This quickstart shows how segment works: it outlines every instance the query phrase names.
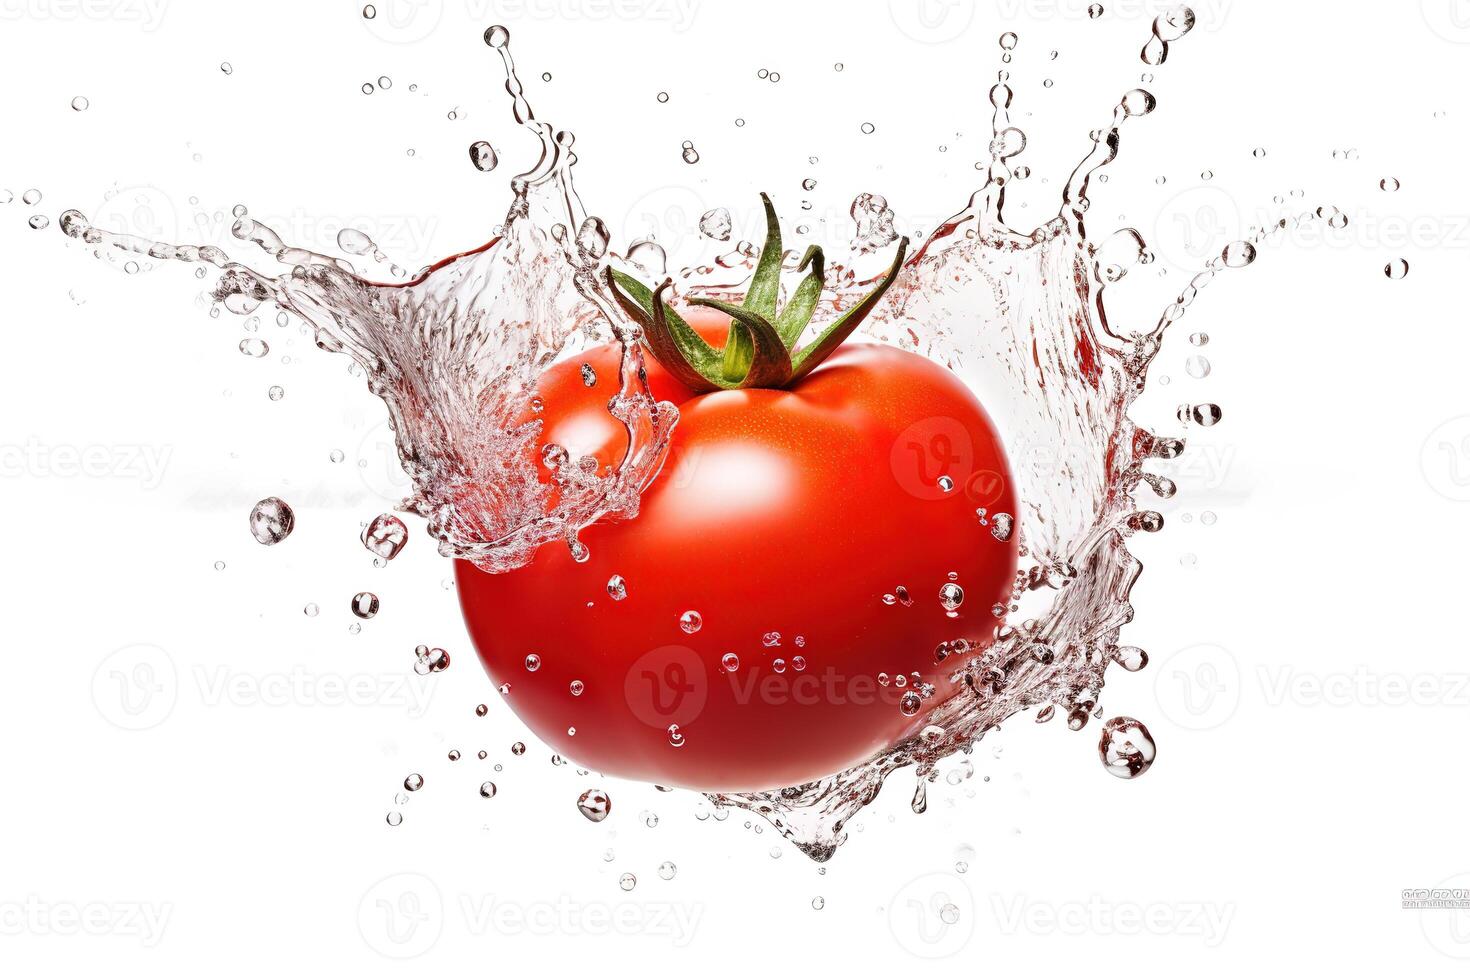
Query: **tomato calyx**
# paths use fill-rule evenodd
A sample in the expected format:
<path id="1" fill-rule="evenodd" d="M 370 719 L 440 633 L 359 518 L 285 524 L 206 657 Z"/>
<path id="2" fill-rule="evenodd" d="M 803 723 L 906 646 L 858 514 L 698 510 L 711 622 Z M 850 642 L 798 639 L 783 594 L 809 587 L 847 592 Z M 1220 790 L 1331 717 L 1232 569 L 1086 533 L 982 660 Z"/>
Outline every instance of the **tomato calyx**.
<path id="1" fill-rule="evenodd" d="M 667 278 L 653 291 L 635 278 L 610 268 L 606 274 L 610 290 L 628 316 L 642 327 L 645 346 L 660 364 L 681 383 L 696 393 L 753 388 L 786 388 L 807 374 L 837 349 L 876 306 L 902 269 L 909 240 L 901 239 L 892 264 L 875 288 L 821 331 L 813 341 L 796 349 L 820 302 L 825 280 L 825 259 L 820 246 L 809 246 L 796 270 L 807 273 L 782 309 L 777 309 L 783 253 L 779 223 L 769 196 L 761 194 L 768 232 L 745 298 L 740 306 L 706 297 L 690 297 L 689 303 L 716 309 L 732 318 L 724 347 L 712 346 L 663 300 L 673 281 Z"/>

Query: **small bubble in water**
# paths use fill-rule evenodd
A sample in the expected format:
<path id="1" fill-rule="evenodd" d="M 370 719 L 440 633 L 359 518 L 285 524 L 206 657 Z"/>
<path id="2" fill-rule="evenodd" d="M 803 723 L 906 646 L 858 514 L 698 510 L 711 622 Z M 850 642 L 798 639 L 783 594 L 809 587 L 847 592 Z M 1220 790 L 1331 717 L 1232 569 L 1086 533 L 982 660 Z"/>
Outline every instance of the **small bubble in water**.
<path id="1" fill-rule="evenodd" d="M 469 149 L 469 155 L 473 165 L 482 172 L 489 172 L 494 170 L 498 164 L 497 154 L 489 142 L 482 140 L 472 143 Z"/>
<path id="2" fill-rule="evenodd" d="M 219 67 L 224 74 L 229 75 L 233 73 L 233 66 L 228 62 L 222 62 Z"/>
<path id="3" fill-rule="evenodd" d="M 386 816 L 386 821 L 389 826 L 396 827 L 402 823 L 402 814 L 396 811 L 391 811 Z"/>
<path id="4" fill-rule="evenodd" d="M 265 357 L 269 352 L 269 344 L 259 337 L 243 338 L 239 344 L 239 352 L 255 358 Z"/>
<path id="5" fill-rule="evenodd" d="M 1398 191 L 1401 185 L 1398 179 L 1390 176 L 1382 178 L 1379 183 L 1380 189 L 1386 192 L 1392 193 Z"/>
<path id="6" fill-rule="evenodd" d="M 590 363 L 584 362 L 580 368 L 580 375 L 585 387 L 595 387 L 597 380 L 596 371 Z"/>
<path id="7" fill-rule="evenodd" d="M 1384 273 L 1386 277 L 1392 280 L 1400 280 L 1406 277 L 1409 271 L 1409 263 L 1404 258 L 1398 258 L 1385 265 L 1384 269 Z"/>
<path id="8" fill-rule="evenodd" d="M 32 188 L 26 190 L 21 197 L 24 204 L 31 205 L 38 204 L 42 199 L 42 192 L 38 189 Z"/>
<path id="9" fill-rule="evenodd" d="M 611 800 L 608 794 L 599 789 L 588 789 L 579 796 L 577 803 L 578 811 L 588 820 L 595 823 L 603 821 L 610 815 L 611 807 Z"/>
<path id="10" fill-rule="evenodd" d="M 1090 19 L 1098 19 L 1104 14 L 1104 8 L 1102 4 L 1094 3 L 1087 8 L 1087 13 Z"/>
<path id="11" fill-rule="evenodd" d="M 286 539 L 294 529 L 294 511 L 286 502 L 277 497 L 267 497 L 254 504 L 249 516 L 249 525 L 252 534 L 259 543 L 269 546 L 277 544 Z"/>
<path id="12" fill-rule="evenodd" d="M 360 619 L 371 619 L 378 613 L 380 605 L 379 597 L 375 593 L 363 591 L 354 595 L 351 604 L 352 613 Z"/>
<path id="13" fill-rule="evenodd" d="M 1156 746 L 1148 730 L 1140 721 L 1124 716 L 1118 716 L 1103 724 L 1099 745 L 1099 754 L 1107 771 L 1120 778 L 1128 779 L 1137 778 L 1150 768 L 1156 758 Z"/>
<path id="14" fill-rule="evenodd" d="M 684 141 L 682 145 L 682 159 L 688 164 L 693 164 L 699 162 L 700 156 L 691 141 Z"/>
<path id="15" fill-rule="evenodd" d="M 485 717 L 488 713 L 488 706 L 482 703 L 476 706 L 475 713 L 477 717 Z"/>
<path id="16" fill-rule="evenodd" d="M 663 861 L 658 868 L 658 874 L 661 879 L 666 880 L 672 880 L 678 871 L 675 864 L 668 861 Z"/>
<path id="17" fill-rule="evenodd" d="M 707 237 L 719 241 L 730 241 L 732 229 L 732 218 L 730 212 L 724 208 L 716 208 L 708 211 L 700 218 L 699 225 L 700 232 Z"/>
<path id="18" fill-rule="evenodd" d="M 368 4 L 362 8 L 362 16 L 364 19 L 371 20 L 375 18 L 377 13 L 375 6 Z"/>
<path id="19" fill-rule="evenodd" d="M 447 754 L 448 761 L 455 762 L 460 760 L 461 754 L 458 749 L 452 749 Z"/>
<path id="20" fill-rule="evenodd" d="M 624 891 L 631 891 L 636 887 L 637 881 L 636 876 L 631 873 L 623 873 L 619 879 L 619 886 Z"/>
<path id="21" fill-rule="evenodd" d="M 283 399 L 285 394 L 284 387 L 275 384 L 268 389 L 268 398 L 272 401 L 279 401 Z"/>
<path id="22" fill-rule="evenodd" d="M 74 111 L 81 112 L 89 109 L 89 100 L 83 96 L 77 96 L 70 103 L 71 107 Z"/>
<path id="23" fill-rule="evenodd" d="M 511 751 L 513 755 L 518 757 L 524 755 L 526 751 L 525 743 L 517 741 L 511 747 Z"/>
<path id="24" fill-rule="evenodd" d="M 1192 406 L 1190 415 L 1194 423 L 1204 427 L 1210 427 L 1218 423 L 1222 417 L 1222 411 L 1218 405 L 1210 403 L 1205 403 Z"/>
<path id="25" fill-rule="evenodd" d="M 1186 359 L 1185 364 L 1186 371 L 1192 378 L 1203 379 L 1211 373 L 1211 365 L 1208 359 L 1201 355 L 1195 355 Z"/>
<path id="26" fill-rule="evenodd" d="M 1266 148 L 1258 147 L 1252 151 L 1254 157 L 1258 159 L 1264 158 L 1267 154 Z"/>
<path id="27" fill-rule="evenodd" d="M 527 655 L 524 660 L 525 669 L 529 672 L 535 672 L 542 666 L 542 660 L 538 654 L 533 653 Z"/>
<path id="28" fill-rule="evenodd" d="M 812 899 L 811 906 L 814 910 L 822 910 L 825 906 L 825 899 L 821 896 L 817 896 Z"/>
<path id="29" fill-rule="evenodd" d="M 422 788 L 424 784 L 424 779 L 419 773 L 412 773 L 406 777 L 403 784 L 405 789 L 410 792 L 415 792 Z"/>
<path id="30" fill-rule="evenodd" d="M 37 213 L 30 218 L 28 223 L 30 227 L 35 230 L 42 230 L 48 227 L 50 223 L 49 217 Z"/>
<path id="31" fill-rule="evenodd" d="M 497 792 L 497 787 L 495 783 L 490 781 L 486 781 L 481 784 L 479 792 L 482 797 L 488 799 L 493 798 Z"/>
<path id="32" fill-rule="evenodd" d="M 1193 346 L 1200 347 L 1208 345 L 1210 338 L 1208 334 L 1203 332 L 1197 332 L 1189 336 L 1189 341 Z"/>
<path id="33" fill-rule="evenodd" d="M 739 667 L 739 658 L 737 654 L 733 652 L 726 652 L 721 659 L 721 665 L 726 672 L 735 672 Z"/>
<path id="34" fill-rule="evenodd" d="M 875 132 L 875 127 L 873 123 L 869 122 L 863 122 L 860 127 L 861 132 L 866 135 L 870 135 Z"/>
<path id="35" fill-rule="evenodd" d="M 1244 240 L 1230 243 L 1222 250 L 1221 259 L 1228 268 L 1242 268 L 1250 265 L 1255 261 L 1257 253 L 1254 245 Z"/>
<path id="36" fill-rule="evenodd" d="M 687 634 L 693 634 L 698 632 L 702 628 L 703 622 L 701 614 L 693 610 L 688 610 L 682 614 L 679 620 L 679 625 L 683 632 Z"/>
<path id="37" fill-rule="evenodd" d="M 685 737 L 679 729 L 678 724 L 671 724 L 667 730 L 668 740 L 670 745 L 676 748 L 683 747 L 686 741 Z"/>
<path id="38" fill-rule="evenodd" d="M 621 575 L 613 575 L 609 580 L 607 584 L 606 589 L 610 597 L 617 601 L 619 601 L 626 598 L 628 593 L 626 582 Z"/>
<path id="39" fill-rule="evenodd" d="M 921 706 L 921 700 L 919 696 L 916 692 L 910 690 L 905 692 L 900 699 L 899 706 L 901 713 L 906 716 L 911 717 L 918 713 Z"/>
<path id="40" fill-rule="evenodd" d="M 942 585 L 939 594 L 941 604 L 946 611 L 953 612 L 961 606 L 964 600 L 964 591 L 958 584 L 952 582 Z"/>
<path id="41" fill-rule="evenodd" d="M 941 921 L 949 925 L 956 924 L 960 918 L 960 912 L 957 906 L 952 903 L 946 903 L 940 909 L 939 913 Z"/>
<path id="42" fill-rule="evenodd" d="M 392 86 L 392 79 L 388 76 L 384 75 L 379 77 L 377 80 L 378 87 L 383 90 L 389 90 Z"/>
<path id="43" fill-rule="evenodd" d="M 584 693 L 585 689 L 584 682 L 578 679 L 570 682 L 569 687 L 569 693 L 575 697 L 579 697 Z"/>
<path id="44" fill-rule="evenodd" d="M 307 617 L 316 617 L 319 613 L 319 606 L 313 602 L 309 602 L 304 606 L 303 611 Z"/>
<path id="45" fill-rule="evenodd" d="M 405 545 L 408 537 L 408 529 L 401 519 L 391 514 L 384 513 L 373 519 L 364 529 L 360 538 L 365 548 L 378 557 L 390 561 L 398 555 Z"/>

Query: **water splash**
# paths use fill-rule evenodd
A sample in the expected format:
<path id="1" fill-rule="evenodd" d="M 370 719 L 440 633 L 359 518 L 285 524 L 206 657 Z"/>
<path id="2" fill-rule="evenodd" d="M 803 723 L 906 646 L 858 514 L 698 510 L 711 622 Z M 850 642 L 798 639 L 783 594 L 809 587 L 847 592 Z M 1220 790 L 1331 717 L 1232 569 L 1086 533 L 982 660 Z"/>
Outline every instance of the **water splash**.
<path id="1" fill-rule="evenodd" d="M 1142 569 L 1127 547 L 1132 535 L 1159 531 L 1164 518 L 1135 495 L 1171 498 L 1177 487 L 1149 467 L 1186 452 L 1184 439 L 1156 435 L 1128 418 L 1167 331 L 1221 272 L 1251 265 L 1264 239 L 1312 216 L 1289 219 L 1224 247 L 1146 330 L 1124 331 L 1109 321 L 1107 292 L 1153 258 L 1141 234 L 1126 228 L 1100 238 L 1088 234 L 1089 182 L 1118 157 L 1122 129 L 1156 110 L 1157 101 L 1145 88 L 1124 92 L 1062 189 L 1057 216 L 1032 229 L 1011 228 L 1005 217 L 1007 188 L 1027 172 L 1015 162 L 1026 150 L 1026 134 L 1010 120 L 1015 96 L 1003 67 L 990 89 L 990 158 L 983 185 L 914 252 L 881 309 L 863 328 L 870 336 L 945 363 L 984 397 L 1010 449 L 1022 508 L 1016 516 L 988 514 L 980 485 L 957 488 L 976 497 L 977 517 L 999 537 L 1021 534 L 1022 567 L 992 636 L 956 636 L 945 648 L 961 693 L 927 709 L 921 734 L 844 773 L 779 791 L 712 796 L 717 807 L 739 806 L 761 814 L 809 856 L 825 861 L 846 838 L 845 826 L 897 769 L 913 765 L 919 776 L 912 807 L 922 813 L 939 760 L 965 752 L 1005 718 L 1035 706 L 1039 722 L 1060 714 L 1075 731 L 1097 715 L 1107 669 L 1142 670 L 1148 655 L 1118 642 L 1121 628 L 1134 617 L 1129 594 Z M 269 301 L 311 323 L 319 347 L 353 357 L 389 410 L 400 459 L 414 486 L 402 508 L 425 518 L 442 551 L 494 572 L 522 565 L 544 543 L 561 540 L 575 557 L 586 554 L 577 532 L 599 518 L 636 516 L 639 492 L 659 471 L 677 412 L 651 398 L 643 382 L 639 332 L 601 290 L 599 274 L 613 256 L 607 227 L 585 211 L 572 184 L 573 136 L 536 119 L 517 76 L 505 27 L 491 27 L 484 38 L 501 60 L 514 119 L 537 136 L 541 153 L 533 168 L 511 179 L 512 204 L 493 240 L 394 284 L 370 281 L 346 260 L 293 247 L 242 211 L 233 233 L 287 269 L 271 275 L 210 246 L 171 245 L 94 227 L 75 210 L 62 215 L 62 231 L 87 244 L 214 268 L 216 302 L 243 316 Z M 619 465 L 600 472 L 593 460 L 557 460 L 551 486 L 539 481 L 539 374 L 552 363 L 609 337 L 621 344 L 620 389 L 608 409 L 628 430 L 629 450 Z M 896 238 L 893 210 L 881 195 L 864 194 L 852 204 L 855 232 L 848 261 L 829 261 L 830 311 L 842 309 L 872 285 L 863 261 Z M 728 252 L 673 275 L 676 294 L 737 289 L 753 270 L 757 250 L 743 241 Z M 1154 745 L 1141 723 L 1120 717 L 1105 727 L 1099 749 L 1108 768 L 1137 776 L 1153 761 Z M 1159 15 L 1140 56 L 1159 66 L 1195 23 L 1186 7 Z M 700 219 L 708 241 L 729 241 L 730 213 L 718 208 Z M 362 233 L 344 233 L 343 251 L 381 263 L 387 260 Z M 662 272 L 664 252 L 645 240 L 623 258 Z M 449 654 L 423 646 L 414 668 L 425 673 L 448 668 Z M 1186 414 L 1191 425 L 1219 419 L 1219 406 L 1195 405 Z M 495 165 L 489 144 L 475 143 L 470 158 L 483 171 Z M 1011 32 L 1000 38 L 1002 64 L 1009 64 L 1020 40 Z M 614 576 L 608 595 L 625 595 L 629 584 Z M 676 727 L 669 731 L 670 752 L 685 738 Z M 698 629 L 699 613 L 690 610 L 683 628 Z M 1209 374 L 1202 355 L 1190 373 Z M 913 601 L 898 587 L 889 601 Z"/>

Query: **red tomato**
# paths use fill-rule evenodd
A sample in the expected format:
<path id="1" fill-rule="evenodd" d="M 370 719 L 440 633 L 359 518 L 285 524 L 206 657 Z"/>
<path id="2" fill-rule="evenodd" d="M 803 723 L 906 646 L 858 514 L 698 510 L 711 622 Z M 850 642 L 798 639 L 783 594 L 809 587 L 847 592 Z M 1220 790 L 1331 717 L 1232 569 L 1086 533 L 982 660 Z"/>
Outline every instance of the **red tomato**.
<path id="1" fill-rule="evenodd" d="M 788 390 L 751 389 L 694 395 L 649 357 L 648 380 L 655 397 L 678 404 L 680 414 L 665 467 L 645 491 L 637 519 L 593 524 L 580 535 L 591 555 L 578 564 L 563 543 L 544 545 L 530 566 L 492 576 L 461 560 L 457 567 L 458 592 L 472 638 L 494 683 L 510 686 L 504 700 L 541 739 L 578 764 L 611 775 L 707 791 L 745 791 L 800 784 L 857 764 L 915 731 L 929 707 L 954 692 L 963 655 L 940 663 L 938 646 L 961 637 L 982 648 L 999 622 L 991 607 L 1008 601 L 1017 562 L 1014 535 L 996 532 L 995 514 L 1015 515 L 1013 485 L 997 432 L 975 396 L 946 369 L 920 356 L 878 343 L 848 343 Z M 544 441 L 613 466 L 623 457 L 627 435 L 605 406 L 617 389 L 619 350 L 607 345 L 555 365 L 542 380 Z M 685 318 L 710 340 L 723 336 L 728 317 L 694 308 Z M 940 593 L 948 585 L 962 589 L 963 601 L 949 609 Z M 596 385 L 584 385 L 582 363 L 596 371 Z M 625 598 L 609 594 L 614 579 L 624 582 Z"/>

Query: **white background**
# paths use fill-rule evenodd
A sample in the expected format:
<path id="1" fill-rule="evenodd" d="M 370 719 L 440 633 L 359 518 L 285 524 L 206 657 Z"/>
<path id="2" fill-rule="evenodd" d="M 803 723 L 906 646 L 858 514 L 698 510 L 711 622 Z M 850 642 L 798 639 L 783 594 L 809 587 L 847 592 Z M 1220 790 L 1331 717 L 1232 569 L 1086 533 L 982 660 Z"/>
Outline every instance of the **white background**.
<path id="1" fill-rule="evenodd" d="M 1154 4 L 1117 0 L 1095 21 L 1076 0 L 716 3 L 711 0 L 382 0 L 374 23 L 352 1 L 0 0 L 0 187 L 5 350 L 0 360 L 5 664 L 0 691 L 0 969 L 13 976 L 247 976 L 271 970 L 377 976 L 452 970 L 633 975 L 926 971 L 969 976 L 1035 971 L 1231 976 L 1262 966 L 1461 976 L 1470 951 L 1470 913 L 1402 911 L 1401 889 L 1470 884 L 1463 755 L 1470 698 L 1463 629 L 1470 453 L 1463 289 L 1470 238 L 1463 178 L 1470 75 L 1470 5 L 1454 0 L 1359 3 L 1208 0 L 1154 82 L 1159 112 L 1132 125 L 1092 214 L 1094 231 L 1131 222 L 1152 239 L 1163 269 L 1193 267 L 1262 215 L 1332 203 L 1351 217 L 1339 236 L 1296 236 L 1205 293 L 1163 351 L 1138 417 L 1170 433 L 1176 403 L 1209 396 L 1226 421 L 1192 441 L 1164 532 L 1138 545 L 1147 566 L 1125 640 L 1151 651 L 1149 670 L 1110 679 L 1105 707 L 1144 719 L 1160 744 L 1157 766 L 1134 783 L 1111 778 L 1098 763 L 1095 734 L 1018 718 L 978 748 L 975 779 L 933 787 L 929 814 L 910 814 L 905 773 L 863 815 L 826 873 L 741 814 L 700 822 L 698 797 L 607 781 L 615 815 L 594 827 L 573 802 L 595 779 L 558 767 L 495 697 L 467 644 L 447 575 L 417 523 L 404 556 L 380 571 L 356 542 L 359 527 L 400 495 L 380 406 L 337 358 L 267 321 L 268 359 L 241 357 L 238 319 L 209 319 L 185 266 L 125 273 L 56 233 L 61 210 L 177 240 L 228 244 L 228 212 L 241 201 L 299 243 L 326 249 L 343 223 L 360 226 L 413 266 L 484 240 L 507 206 L 506 176 L 531 164 L 480 32 L 505 22 L 537 113 L 578 133 L 582 198 L 624 240 L 655 225 L 672 247 L 704 208 L 725 205 L 749 228 L 756 190 L 811 201 L 833 236 L 857 191 L 886 193 L 910 229 L 957 210 L 977 183 L 999 33 L 1016 30 L 1017 119 L 1032 138 L 1022 224 L 1054 212 L 1058 186 L 1121 91 L 1137 84 Z M 279 549 L 259 548 L 245 527 L 251 503 L 277 493 L 297 507 L 298 531 Z M 1183 372 L 1187 330 L 1208 330 L 1214 375 L 1200 383 Z M 416 642 L 448 647 L 455 665 L 425 684 L 409 671 Z M 1171 297 L 1148 273 L 1128 283 L 1139 328 Z M 362 588 L 382 595 L 383 612 L 352 636 L 347 600 Z M 502 152 L 499 171 L 476 173 L 464 148 L 485 137 Z M 416 770 L 428 785 L 401 808 L 394 792 Z M 1402 282 L 1381 273 L 1398 256 L 1412 263 Z M 393 88 L 365 97 L 359 86 L 384 74 Z"/>

